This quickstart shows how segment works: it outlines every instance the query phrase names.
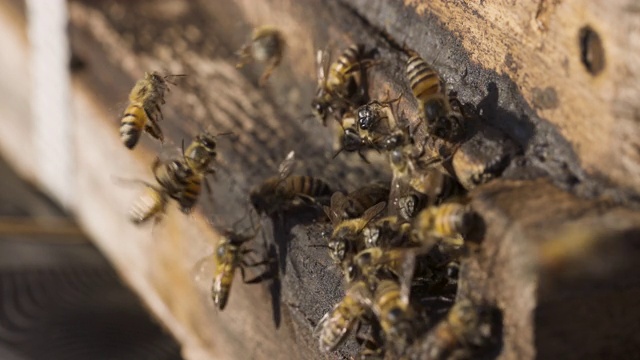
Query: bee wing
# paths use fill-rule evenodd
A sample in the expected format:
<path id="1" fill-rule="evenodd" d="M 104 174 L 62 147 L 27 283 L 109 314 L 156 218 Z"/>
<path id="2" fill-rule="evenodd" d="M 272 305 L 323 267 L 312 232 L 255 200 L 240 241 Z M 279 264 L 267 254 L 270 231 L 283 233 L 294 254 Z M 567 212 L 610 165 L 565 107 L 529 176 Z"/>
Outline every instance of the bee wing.
<path id="1" fill-rule="evenodd" d="M 326 75 L 328 71 L 329 59 L 329 50 L 318 50 L 316 55 L 317 75 L 318 83 L 323 84 L 326 78 Z"/>
<path id="2" fill-rule="evenodd" d="M 401 299 L 405 304 L 409 304 L 410 293 L 411 285 L 413 280 L 413 276 L 415 269 L 416 259 L 417 253 L 414 251 L 405 251 L 401 265 L 399 277 L 400 281 L 400 289 Z"/>
<path id="3" fill-rule="evenodd" d="M 361 218 L 363 220 L 366 222 L 364 226 L 363 227 L 365 226 L 373 219 L 377 216 L 384 210 L 386 206 L 386 202 L 382 201 L 384 202 L 380 202 L 366 210 L 363 214 Z"/>
<path id="4" fill-rule="evenodd" d="M 349 200 L 345 194 L 339 191 L 336 192 L 331 195 L 329 211 L 327 214 L 333 225 L 337 224 L 343 220 L 342 210 L 347 206 Z"/>
<path id="5" fill-rule="evenodd" d="M 286 178 L 291 175 L 294 169 L 296 164 L 295 157 L 295 151 L 291 150 L 287 155 L 284 160 L 280 163 L 278 171 L 279 175 L 279 177 L 281 180 Z"/>
<path id="6" fill-rule="evenodd" d="M 207 255 L 196 262 L 193 266 L 191 272 L 193 278 L 196 284 L 196 287 L 201 291 L 208 294 L 210 290 L 215 267 L 213 257 L 212 255 Z"/>

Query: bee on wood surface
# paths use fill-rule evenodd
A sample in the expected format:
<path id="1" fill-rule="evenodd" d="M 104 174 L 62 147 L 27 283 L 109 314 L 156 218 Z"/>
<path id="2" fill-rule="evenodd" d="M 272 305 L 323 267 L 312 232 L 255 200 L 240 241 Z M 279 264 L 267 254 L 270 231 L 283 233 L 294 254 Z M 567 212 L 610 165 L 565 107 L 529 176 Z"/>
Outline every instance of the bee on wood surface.
<path id="1" fill-rule="evenodd" d="M 264 26 L 254 29 L 251 40 L 240 49 L 237 53 L 241 59 L 235 67 L 240 68 L 252 61 L 266 64 L 259 81 L 260 86 L 264 86 L 270 75 L 273 71 L 280 63 L 283 56 L 285 45 L 284 35 L 277 29 L 270 26 Z"/>
<path id="2" fill-rule="evenodd" d="M 265 265 L 272 263 L 269 259 L 252 263 L 248 261 L 248 256 L 255 251 L 244 246 L 257 236 L 257 232 L 250 234 L 240 234 L 233 231 L 225 231 L 223 237 L 218 243 L 215 248 L 214 254 L 215 264 L 211 294 L 214 304 L 222 311 L 225 307 L 228 300 L 236 269 L 240 269 L 243 282 L 249 284 L 258 283 L 268 278 L 272 274 L 268 270 L 252 279 L 246 279 L 245 269 Z"/>
<path id="3" fill-rule="evenodd" d="M 320 349 L 324 352 L 334 351 L 340 345 L 362 316 L 367 312 L 368 308 L 365 304 L 371 296 L 370 292 L 366 284 L 361 281 L 356 281 L 349 285 L 342 300 L 334 306 L 332 310 L 325 314 L 318 324 L 314 332 L 319 337 Z"/>
<path id="4" fill-rule="evenodd" d="M 490 314 L 481 307 L 468 300 L 464 299 L 456 302 L 449 311 L 446 317 L 427 333 L 419 345 L 419 356 L 408 358 L 415 359 L 427 357 L 434 360 L 455 359 L 470 359 L 474 358 L 475 351 L 489 344 L 492 336 L 492 327 Z"/>
<path id="5" fill-rule="evenodd" d="M 414 320 L 416 315 L 408 301 L 402 294 L 400 285 L 395 280 L 382 280 L 378 284 L 374 293 L 371 307 L 380 324 L 384 337 L 386 347 L 390 350 L 400 353 L 404 351 L 408 345 L 412 342 L 416 332 L 416 328 Z"/>
<path id="6" fill-rule="evenodd" d="M 350 219 L 357 218 L 363 215 L 366 210 L 376 204 L 384 201 L 388 198 L 390 190 L 388 186 L 377 182 L 362 187 L 345 195 L 343 192 L 335 192 L 331 197 L 329 209 L 330 215 L 328 215 L 330 219 Z"/>
<path id="7" fill-rule="evenodd" d="M 367 138 L 373 143 L 378 139 L 391 134 L 392 130 L 397 127 L 397 120 L 391 105 L 398 102 L 401 99 L 401 95 L 394 99 L 379 101 L 375 100 L 361 106 L 356 110 L 358 131 L 362 137 Z"/>
<path id="8" fill-rule="evenodd" d="M 294 200 L 302 200 L 308 203 L 315 203 L 315 198 L 320 197 L 329 197 L 332 193 L 330 186 L 323 180 L 309 176 L 291 175 L 295 164 L 294 153 L 292 150 L 280 165 L 279 170 L 279 175 L 266 180 L 250 192 L 250 200 L 256 210 L 260 213 L 271 215 L 288 207 Z"/>
<path id="9" fill-rule="evenodd" d="M 330 208 L 325 205 L 324 210 L 334 226 L 332 234 L 329 240 L 328 245 L 330 251 L 330 255 L 336 264 L 342 264 L 347 258 L 356 254 L 365 247 L 361 234 L 362 231 L 367 225 L 371 221 L 381 213 L 386 206 L 386 202 L 381 202 L 366 210 L 361 217 L 353 219 L 344 220 L 340 217 L 335 217 L 335 213 L 332 213 Z"/>
<path id="10" fill-rule="evenodd" d="M 405 246 L 412 243 L 411 236 L 412 226 L 408 221 L 398 216 L 393 215 L 391 216 L 383 217 L 369 224 L 363 229 L 362 233 L 365 245 L 368 248 L 376 247 L 387 248 L 398 247 Z"/>
<path id="11" fill-rule="evenodd" d="M 419 110 L 421 115 L 426 122 L 426 126 L 428 133 L 434 136 L 453 142 L 459 141 L 464 134 L 464 117 L 460 110 L 459 102 L 453 97 L 449 97 L 446 93 L 445 84 L 435 70 L 423 59 L 416 52 L 411 52 L 410 57 L 407 62 L 406 73 L 413 93 L 418 102 Z"/>
<path id="12" fill-rule="evenodd" d="M 368 163 L 362 152 L 371 149 L 378 151 L 382 150 L 386 150 L 392 146 L 392 141 L 396 139 L 392 134 L 397 122 L 391 106 L 392 103 L 399 101 L 400 97 L 395 99 L 382 101 L 373 101 L 359 107 L 355 112 L 355 118 L 351 124 L 351 116 L 343 116 L 342 131 L 339 135 L 341 145 L 338 150 L 334 155 L 334 158 L 343 151 L 350 152 L 356 152 L 364 161 Z"/>
<path id="13" fill-rule="evenodd" d="M 159 186 L 156 186 L 145 182 L 141 182 L 145 185 L 144 191 L 138 199 L 134 203 L 129 212 L 129 218 L 134 224 L 138 225 L 143 223 L 154 217 L 158 220 L 165 210 L 169 199 L 169 195 L 165 189 Z"/>
<path id="14" fill-rule="evenodd" d="M 449 244 L 453 246 L 462 246 L 464 239 L 479 222 L 479 217 L 477 213 L 473 211 L 469 205 L 464 205 L 457 203 L 446 203 L 439 206 L 428 207 L 420 212 L 415 219 L 413 223 L 414 234 L 423 246 L 432 246 L 439 240 L 444 240 Z"/>
<path id="15" fill-rule="evenodd" d="M 164 97 L 166 91 L 169 91 L 169 84 L 175 84 L 171 81 L 174 77 L 185 76 L 183 75 L 167 75 L 163 76 L 156 72 L 145 73 L 144 79 L 139 80 L 132 89 L 129 96 L 129 105 L 125 110 L 121 120 L 120 132 L 122 141 L 128 149 L 133 149 L 139 140 L 143 131 L 145 131 L 154 138 L 163 141 L 164 137 L 161 129 L 158 123 L 162 118 L 161 106 L 165 103 Z"/>
<path id="16" fill-rule="evenodd" d="M 317 55 L 318 83 L 315 97 L 312 101 L 311 105 L 313 115 L 325 125 L 328 116 L 333 114 L 339 122 L 345 112 L 346 112 L 357 105 L 364 96 L 363 85 L 363 79 L 365 67 L 370 66 L 371 62 L 364 59 L 364 46 L 354 44 L 349 47 L 332 63 L 327 68 L 327 64 L 329 60 L 327 52 L 318 51 Z"/>

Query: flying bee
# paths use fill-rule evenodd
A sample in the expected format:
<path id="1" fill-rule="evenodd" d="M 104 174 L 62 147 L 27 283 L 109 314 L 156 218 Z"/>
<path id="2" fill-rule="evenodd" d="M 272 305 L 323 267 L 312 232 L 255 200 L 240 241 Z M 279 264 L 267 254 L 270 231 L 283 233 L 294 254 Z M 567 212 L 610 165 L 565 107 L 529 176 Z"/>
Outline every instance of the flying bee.
<path id="1" fill-rule="evenodd" d="M 284 35 L 277 29 L 270 26 L 263 26 L 258 28 L 254 29 L 250 42 L 244 45 L 237 53 L 241 59 L 235 67 L 240 68 L 252 61 L 265 63 L 265 67 L 259 81 L 260 87 L 264 85 L 272 72 L 280 63 L 283 56 L 285 45 Z"/>
<path id="2" fill-rule="evenodd" d="M 134 203 L 129 212 L 129 217 L 132 222 L 137 225 L 144 223 L 153 217 L 156 217 L 157 221 L 160 219 L 161 214 L 165 211 L 169 197 L 169 195 L 164 188 L 160 187 L 144 182 L 145 190 L 135 203 Z"/>
<path id="3" fill-rule="evenodd" d="M 326 125 L 326 120 L 329 115 L 334 115 L 337 119 L 341 119 L 344 114 L 360 101 L 359 97 L 364 97 L 363 84 L 363 71 L 367 66 L 371 65 L 371 61 L 364 60 L 364 48 L 362 45 L 353 44 L 342 53 L 335 62 L 331 63 L 327 69 L 328 57 L 326 52 L 318 51 L 317 55 L 318 83 L 315 97 L 311 104 L 313 116 L 322 121 L 323 125 Z"/>
<path id="4" fill-rule="evenodd" d="M 260 213 L 264 213 L 270 215 L 284 209 L 295 200 L 302 200 L 314 204 L 317 197 L 326 197 L 330 196 L 332 192 L 330 186 L 323 180 L 309 176 L 291 175 L 295 162 L 295 154 L 292 150 L 280 165 L 279 170 L 279 175 L 266 180 L 250 192 L 250 200 L 256 210 Z"/>
<path id="5" fill-rule="evenodd" d="M 410 223 L 404 219 L 393 214 L 392 216 L 383 217 L 369 224 L 363 229 L 362 233 L 365 245 L 367 248 L 378 247 L 389 248 L 394 247 L 405 246 L 412 243 L 411 238 L 411 234 L 412 228 Z"/>
<path id="6" fill-rule="evenodd" d="M 459 102 L 453 97 L 449 97 L 446 93 L 445 84 L 435 70 L 423 59 L 416 53 L 412 51 L 407 62 L 406 72 L 413 94 L 418 101 L 419 111 L 421 115 L 425 120 L 428 133 L 442 139 L 454 142 L 459 140 L 463 136 L 464 128 L 463 115 L 460 111 Z"/>
<path id="7" fill-rule="evenodd" d="M 329 210 L 331 213 L 330 218 L 339 219 L 348 219 L 357 218 L 363 215 L 365 211 L 374 205 L 387 199 L 390 191 L 389 187 L 381 183 L 377 182 L 362 187 L 346 195 L 341 192 L 335 192 L 331 197 Z"/>
<path id="8" fill-rule="evenodd" d="M 161 129 L 158 123 L 162 118 L 162 114 L 160 106 L 165 103 L 164 96 L 166 91 L 169 91 L 169 85 L 174 84 L 171 80 L 172 78 L 185 75 L 168 75 L 162 76 L 156 72 L 145 73 L 145 77 L 137 82 L 129 94 L 129 105 L 125 110 L 121 120 L 120 132 L 122 141 L 128 149 L 134 149 L 143 131 L 145 131 L 154 138 L 163 141 L 164 137 Z"/>
<path id="9" fill-rule="evenodd" d="M 416 327 L 414 322 L 415 314 L 407 299 L 404 299 L 402 293 L 400 285 L 394 280 L 385 279 L 379 282 L 374 293 L 371 307 L 380 324 L 387 347 L 401 353 L 413 340 L 416 331 Z"/>
<path id="10" fill-rule="evenodd" d="M 183 179 L 183 186 L 182 190 L 172 197 L 177 200 L 183 213 L 190 213 L 197 202 L 203 183 L 209 194 L 212 193 L 211 186 L 206 176 L 210 174 L 214 174 L 215 170 L 211 168 L 211 164 L 217 157 L 215 136 L 228 135 L 232 133 L 221 133 L 216 135 L 212 135 L 206 132 L 197 135 L 185 151 L 183 142 L 183 162 L 191 171 L 186 174 Z"/>
<path id="11" fill-rule="evenodd" d="M 226 230 L 222 238 L 217 244 L 214 252 L 215 266 L 211 294 L 214 304 L 222 311 L 225 307 L 228 300 L 232 283 L 235 275 L 236 269 L 240 269 L 243 282 L 248 284 L 252 284 L 260 282 L 268 278 L 271 274 L 268 269 L 262 274 L 252 279 L 247 279 L 245 273 L 245 269 L 269 264 L 272 262 L 267 259 L 262 261 L 251 263 L 247 259 L 250 254 L 254 253 L 254 250 L 244 246 L 257 236 L 257 232 L 250 234 L 241 234 Z"/>
<path id="12" fill-rule="evenodd" d="M 482 307 L 475 304 L 469 300 L 464 299 L 456 302 L 451 308 L 445 318 L 441 321 L 425 335 L 424 340 L 420 342 L 420 358 L 424 358 L 425 354 L 429 359 L 439 360 L 450 359 L 469 359 L 474 358 L 475 352 L 489 344 L 492 336 L 492 331 L 491 314 Z"/>
<path id="13" fill-rule="evenodd" d="M 335 217 L 335 213 L 332 213 L 330 208 L 326 206 L 323 209 L 333 224 L 334 228 L 328 243 L 328 247 L 330 251 L 330 255 L 336 264 L 341 264 L 349 257 L 354 255 L 364 248 L 364 244 L 361 237 L 361 233 L 368 223 L 381 213 L 386 206 L 386 202 L 381 202 L 366 210 L 360 218 L 350 219 L 344 220 L 340 217 Z"/>
<path id="14" fill-rule="evenodd" d="M 457 203 L 446 203 L 439 206 L 428 207 L 420 212 L 413 222 L 414 234 L 417 240 L 425 246 L 430 246 L 434 245 L 434 241 L 445 240 L 447 244 L 457 247 L 462 245 L 465 238 L 479 224 L 479 218 L 477 213 L 472 210 L 470 206 Z"/>
<path id="15" fill-rule="evenodd" d="M 342 300 L 334 306 L 332 310 L 325 314 L 313 332 L 318 335 L 321 351 L 326 352 L 333 351 L 340 345 L 362 316 L 366 313 L 368 308 L 365 304 L 371 295 L 366 283 L 360 281 L 356 281 L 349 285 Z"/>

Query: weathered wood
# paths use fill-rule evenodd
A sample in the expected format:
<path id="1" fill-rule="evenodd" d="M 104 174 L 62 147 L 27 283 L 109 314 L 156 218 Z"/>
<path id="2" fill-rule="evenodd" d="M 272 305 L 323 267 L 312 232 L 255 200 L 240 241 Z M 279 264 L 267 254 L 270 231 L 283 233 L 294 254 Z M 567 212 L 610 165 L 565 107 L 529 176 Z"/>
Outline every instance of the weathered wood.
<path id="1" fill-rule="evenodd" d="M 166 1 L 110 2 L 79 0 L 70 2 L 70 34 L 74 53 L 85 67 L 76 74 L 75 90 L 78 200 L 73 209 L 100 245 L 165 326 L 179 339 L 188 358 L 290 358 L 321 357 L 310 329 L 341 295 L 338 270 L 331 267 L 325 250 L 307 246 L 319 243 L 326 225 L 298 226 L 303 218 L 292 217 L 275 230 L 274 239 L 284 263 L 280 281 L 256 286 L 235 283 L 229 308 L 218 314 L 207 297 L 208 279 L 194 281 L 193 266 L 210 252 L 219 235 L 206 222 L 228 226 L 244 214 L 248 189 L 276 171 L 278 163 L 290 149 L 305 161 L 300 173 L 320 174 L 333 184 L 349 189 L 373 179 L 390 177 L 383 158 L 374 156 L 374 166 L 366 166 L 355 156 L 332 158 L 333 131 L 304 118 L 315 89 L 315 51 L 329 46 L 334 55 L 351 42 L 363 43 L 384 61 L 370 69 L 371 96 L 403 93 L 400 109 L 415 123 L 417 111 L 404 76 L 405 46 L 416 50 L 431 62 L 464 103 L 480 109 L 476 135 L 454 155 L 454 169 L 463 181 L 474 174 L 455 164 L 501 164 L 492 171 L 507 178 L 477 188 L 472 194 L 473 204 L 488 223 L 483 244 L 465 262 L 460 293 L 497 305 L 504 317 L 501 359 L 568 357 L 567 347 L 576 345 L 580 328 L 567 326 L 570 313 L 560 322 L 555 319 L 565 308 L 566 291 L 577 277 L 592 278 L 588 260 L 574 262 L 570 254 L 548 263 L 531 252 L 546 251 L 545 241 L 555 245 L 555 236 L 583 239 L 564 224 L 576 221 L 606 238 L 613 230 L 622 232 L 606 259 L 626 258 L 623 249 L 632 245 L 636 214 L 620 207 L 631 204 L 638 189 L 635 141 L 637 105 L 629 100 L 638 79 L 637 64 L 623 40 L 632 36 L 635 17 L 620 15 L 627 3 L 617 0 L 603 9 L 593 1 L 583 6 L 570 1 L 512 5 L 506 1 L 462 2 L 307 1 L 303 2 L 245 1 L 226 3 Z M 115 183 L 112 177 L 149 178 L 148 165 L 155 153 L 169 151 L 146 139 L 136 151 L 127 151 L 118 139 L 117 120 L 133 82 L 149 69 L 188 74 L 168 95 L 163 125 L 171 148 L 208 126 L 215 132 L 234 131 L 239 140 L 219 139 L 220 168 L 214 186 L 214 202 L 205 201 L 199 214 L 186 219 L 172 209 L 163 223 L 154 228 L 136 229 L 126 222 L 125 211 L 138 192 Z M 253 26 L 277 23 L 287 39 L 286 57 L 264 88 L 256 88 L 261 66 L 236 70 L 234 53 L 247 39 Z M 605 69 L 593 77 L 580 62 L 579 31 L 586 22 L 599 33 L 605 48 Z M 595 299 L 585 304 L 604 323 L 626 334 L 632 326 L 597 307 L 601 292 L 584 288 L 584 294 Z M 596 338 L 578 354 L 599 358 L 601 346 L 617 347 L 621 338 Z M 625 284 L 624 267 L 595 271 L 609 284 Z M 631 314 L 634 289 L 620 294 Z M 567 276 L 555 269 L 556 264 L 573 264 Z M 558 331 L 569 340 L 561 344 L 552 338 Z M 17 144 L 2 149 L 15 158 Z M 280 317 L 280 328 L 274 332 L 273 317 Z M 354 347 L 347 347 L 340 355 L 348 356 Z M 25 166 L 24 174 L 33 174 L 32 166 Z M 588 244 L 604 244 L 600 237 Z"/>

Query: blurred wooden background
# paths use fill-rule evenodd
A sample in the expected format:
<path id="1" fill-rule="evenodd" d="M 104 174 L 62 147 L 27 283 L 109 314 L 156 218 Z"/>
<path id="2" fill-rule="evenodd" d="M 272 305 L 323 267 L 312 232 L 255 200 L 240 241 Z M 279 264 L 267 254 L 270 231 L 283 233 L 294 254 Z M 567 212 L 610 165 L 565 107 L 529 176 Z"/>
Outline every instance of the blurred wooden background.
<path id="1" fill-rule="evenodd" d="M 501 178 L 473 190 L 473 204 L 486 217 L 487 231 L 482 247 L 463 263 L 461 292 L 498 306 L 503 316 L 501 359 L 633 358 L 639 349 L 638 328 L 638 267 L 633 264 L 638 252 L 639 133 L 640 107 L 640 10 L 633 0 L 597 1 L 562 0 L 518 3 L 501 0 L 475 2 L 425 1 L 219 1 L 103 1 L 77 0 L 68 2 L 69 36 L 73 58 L 71 93 L 71 198 L 52 192 L 52 197 L 62 200 L 156 316 L 179 340 L 186 358 L 321 358 L 310 329 L 340 296 L 338 273 L 330 268 L 326 252 L 306 246 L 319 242 L 323 225 L 301 226 L 299 219 L 289 219 L 293 235 L 278 249 L 289 254 L 280 282 L 253 286 L 235 283 L 229 307 L 222 313 L 216 312 L 207 296 L 208 279 L 197 278 L 196 262 L 211 252 L 218 235 L 208 222 L 228 226 L 242 214 L 248 189 L 276 171 L 278 163 L 290 149 L 306 162 L 301 172 L 320 174 L 332 183 L 352 190 L 365 179 L 390 177 L 385 164 L 377 158 L 370 167 L 354 156 L 332 159 L 332 132 L 314 121 L 303 121 L 315 88 L 315 51 L 329 46 L 335 54 L 353 41 L 376 49 L 385 63 L 371 71 L 372 96 L 383 96 L 388 91 L 405 94 L 402 108 L 410 118 L 417 113 L 404 78 L 405 45 L 418 51 L 436 68 L 462 101 L 479 109 L 483 129 L 458 152 L 481 165 L 498 158 L 505 165 L 495 171 Z M 163 126 L 173 147 L 205 127 L 238 133 L 238 141 L 220 140 L 221 171 L 214 184 L 214 204 L 206 202 L 197 215 L 185 218 L 172 208 L 160 226 L 137 228 L 126 222 L 125 212 L 140 190 L 118 184 L 113 177 L 149 179 L 151 159 L 164 148 L 146 139 L 133 153 L 119 143 L 118 120 L 132 84 L 148 69 L 189 74 L 168 96 Z M 13 56 L 0 59 L 3 76 L 0 150 L 23 177 L 52 190 L 39 168 L 30 124 L 29 51 L 24 15 L 19 0 L 2 5 L 0 41 Z M 253 26 L 276 23 L 284 32 L 288 45 L 285 60 L 265 88 L 257 87 L 260 66 L 236 70 L 234 52 L 246 41 Z M 349 349 L 326 357 L 349 356 Z"/>

